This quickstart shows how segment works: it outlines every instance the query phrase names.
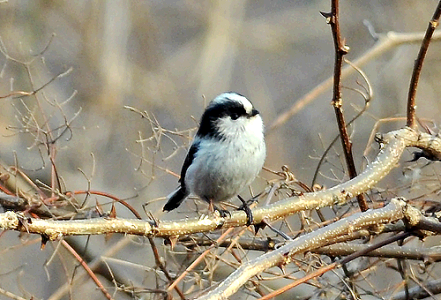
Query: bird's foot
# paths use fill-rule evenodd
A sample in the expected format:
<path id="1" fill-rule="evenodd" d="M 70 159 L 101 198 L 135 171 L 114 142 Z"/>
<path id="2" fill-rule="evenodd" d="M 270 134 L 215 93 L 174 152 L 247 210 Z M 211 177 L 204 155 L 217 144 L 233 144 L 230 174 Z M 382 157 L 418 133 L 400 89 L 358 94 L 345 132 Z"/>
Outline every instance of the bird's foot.
<path id="1" fill-rule="evenodd" d="M 245 201 L 239 194 L 238 197 L 242 203 L 242 204 L 238 209 L 238 210 L 242 210 L 246 213 L 247 217 L 247 226 L 250 226 L 253 222 L 254 221 L 251 209 L 249 208 L 249 204 L 250 205 L 256 201 L 258 201 L 257 200 L 253 198 L 248 201 Z"/>
<path id="2" fill-rule="evenodd" d="M 214 205 L 213 204 L 214 211 L 217 211 L 222 218 L 224 218 L 228 216 L 231 217 L 231 213 L 227 210 L 221 209 Z"/>

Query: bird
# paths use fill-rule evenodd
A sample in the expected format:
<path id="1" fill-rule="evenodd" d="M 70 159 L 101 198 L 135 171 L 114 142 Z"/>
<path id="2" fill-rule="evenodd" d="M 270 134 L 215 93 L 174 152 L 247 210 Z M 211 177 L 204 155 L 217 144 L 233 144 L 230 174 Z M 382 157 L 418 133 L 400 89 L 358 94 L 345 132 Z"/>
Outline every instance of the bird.
<path id="1" fill-rule="evenodd" d="M 251 211 L 244 200 L 238 194 L 253 182 L 262 168 L 266 157 L 266 147 L 264 137 L 264 125 L 259 112 L 245 96 L 234 92 L 226 92 L 215 97 L 208 105 L 202 115 L 198 129 L 183 164 L 178 188 L 168 196 L 163 211 L 170 211 L 176 209 L 190 194 L 195 195 L 209 203 L 209 207 L 219 211 L 224 218 L 226 216 L 225 211 L 218 209 L 214 204 L 238 196 L 243 204 L 242 209 L 247 213 L 247 226 L 253 222 Z"/>

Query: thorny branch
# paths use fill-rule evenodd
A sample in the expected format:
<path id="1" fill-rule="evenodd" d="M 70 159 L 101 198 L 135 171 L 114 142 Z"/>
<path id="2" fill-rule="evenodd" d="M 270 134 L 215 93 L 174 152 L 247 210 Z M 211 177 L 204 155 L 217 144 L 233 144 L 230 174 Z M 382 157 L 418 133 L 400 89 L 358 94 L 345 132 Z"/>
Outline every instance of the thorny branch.
<path id="1" fill-rule="evenodd" d="M 376 250 L 362 253 L 361 256 L 372 257 L 397 258 L 436 262 L 441 261 L 441 249 L 436 246 L 425 248 L 389 245 Z M 372 233 L 365 231 L 365 235 L 363 231 L 359 231 L 357 235 L 349 235 L 345 236 L 346 242 L 342 242 L 312 250 L 312 252 L 333 257 L 347 256 L 357 252 L 364 251 L 369 246 L 364 244 L 347 243 L 349 241 L 363 237 L 367 237 Z M 239 247 L 248 250 L 254 250 L 266 252 L 277 249 L 279 245 L 284 244 L 284 240 L 268 238 L 267 239 L 249 238 L 242 238 L 237 241 L 233 241 L 231 237 L 217 244 L 220 247 Z M 195 243 L 200 246 L 212 246 L 212 240 L 217 238 L 209 236 L 209 239 L 201 237 L 199 238 L 191 237 L 187 237 L 180 238 L 178 242 L 187 247 L 191 247 Z M 381 233 L 387 233 L 389 228 L 385 226 Z M 405 230 L 404 226 L 401 228 L 393 228 L 397 231 Z"/>
<path id="2" fill-rule="evenodd" d="M 341 220 L 291 241 L 287 241 L 285 245 L 274 251 L 265 254 L 255 259 L 244 263 L 235 271 L 218 285 L 217 287 L 201 297 L 197 298 L 200 300 L 217 299 L 226 299 L 236 292 L 248 279 L 265 270 L 277 265 L 283 265 L 289 263 L 295 254 L 302 253 L 326 245 L 331 240 L 337 237 L 371 226 L 380 226 L 383 224 L 399 220 L 403 218 L 406 205 L 402 200 L 392 199 L 391 203 L 383 208 L 355 214 L 352 216 Z"/>
<path id="3" fill-rule="evenodd" d="M 287 241 L 285 245 L 271 252 L 265 254 L 254 260 L 243 263 L 241 267 L 220 284 L 217 288 L 199 299 L 216 299 L 214 297 L 228 297 L 234 292 L 251 277 L 273 266 L 280 264 L 288 264 L 291 260 L 293 255 L 318 248 L 330 244 L 334 239 L 365 228 L 381 228 L 381 225 L 393 222 L 398 220 L 402 220 L 407 224 L 409 230 L 436 230 L 439 234 L 441 231 L 441 226 L 437 219 L 424 217 L 418 209 L 406 204 L 403 200 L 397 199 L 392 199 L 391 203 L 383 208 L 356 214 L 293 240 Z M 11 212 L 6 212 L 6 220 L 0 219 L 0 227 L 7 227 L 11 228 L 16 227 L 30 228 L 39 225 L 25 219 L 13 218 L 16 216 Z M 129 233 L 128 227 L 135 225 L 128 220 L 114 220 L 109 220 L 111 228 L 120 228 L 122 232 Z M 50 237 L 50 232 L 46 232 L 46 236 Z M 121 221 L 125 224 L 117 224 Z"/>
<path id="4" fill-rule="evenodd" d="M 343 57 L 347 52 L 347 48 L 340 36 L 338 21 L 338 0 L 334 0 L 331 14 L 324 14 L 332 25 L 336 52 L 336 60 L 334 72 L 334 92 L 332 101 L 337 117 L 341 136 L 347 138 L 342 141 L 348 163 L 349 172 L 352 180 L 325 191 L 321 191 L 288 198 L 268 206 L 253 209 L 256 224 L 279 220 L 300 211 L 346 203 L 354 196 L 358 196 L 372 187 L 394 168 L 406 147 L 417 147 L 441 157 L 440 139 L 436 137 L 418 132 L 413 128 L 415 115 L 414 98 L 410 93 L 415 93 L 422 62 L 430 40 L 429 29 L 433 32 L 438 23 L 441 1 L 426 33 L 426 37 L 420 50 L 421 60 L 416 62 L 414 88 L 410 88 L 409 95 L 408 127 L 379 137 L 383 145 L 382 150 L 375 161 L 361 174 L 357 176 L 354 167 L 351 172 L 351 143 L 348 136 L 343 113 L 341 96 L 342 62 Z M 230 295 L 255 274 L 272 266 L 288 264 L 294 254 L 312 250 L 329 255 L 349 255 L 355 251 L 359 251 L 366 255 L 393 257 L 397 254 L 394 246 L 367 253 L 371 249 L 363 245 L 357 245 L 358 249 L 336 245 L 318 248 L 351 233 L 363 231 L 372 236 L 371 230 L 376 226 L 398 220 L 404 220 L 408 229 L 421 236 L 433 233 L 441 233 L 441 223 L 436 219 L 423 216 L 419 210 L 399 200 L 392 200 L 391 204 L 386 207 L 354 215 L 291 241 L 256 260 L 245 263 L 215 290 L 206 295 L 206 298 L 221 292 L 223 296 Z M 148 236 L 154 251 L 157 250 L 152 240 L 154 236 L 175 238 L 186 234 L 242 226 L 247 222 L 243 212 L 232 212 L 231 218 L 211 217 L 204 219 L 191 219 L 171 222 L 135 220 L 108 218 L 99 218 L 91 220 L 56 221 L 29 218 L 23 214 L 8 212 L 0 215 L 0 228 L 39 234 L 48 239 L 59 239 L 68 235 L 82 235 L 112 233 L 121 233 Z M 1 195 L 0 204 L 14 210 L 18 207 L 29 207 L 27 200 L 9 195 Z M 157 263 L 171 283 L 172 278 L 160 260 L 159 254 L 155 252 Z M 414 248 L 404 258 L 424 259 L 424 253 L 416 253 Z M 49 83 L 31 93 L 19 92 L 7 96 L 25 96 L 34 95 Z M 49 128 L 46 132 L 48 140 L 55 142 L 57 138 L 52 137 Z M 54 214 L 46 214 L 34 207 L 34 212 L 41 212 L 43 217 L 50 217 Z M 360 201 L 361 211 L 367 210 L 367 204 Z M 179 281 L 175 281 L 169 288 L 176 288 Z M 178 289 L 181 299 L 186 296 Z M 436 254 L 431 257 L 436 261 Z M 88 190 L 83 193 L 93 192 Z M 218 244 L 210 244 L 214 247 Z M 395 253 L 385 251 L 389 250 Z"/>
<path id="5" fill-rule="evenodd" d="M 332 104 L 336 115 L 339 132 L 347 167 L 348 167 L 349 176 L 351 179 L 357 176 L 352 150 L 352 143 L 350 140 L 347 126 L 343 112 L 343 104 L 341 88 L 343 56 L 348 53 L 349 48 L 341 37 L 339 18 L 339 0 L 331 0 L 331 13 L 321 13 L 327 20 L 331 27 L 334 43 L 335 52 L 334 75 L 334 79 Z M 363 194 L 358 194 L 357 198 L 361 211 L 365 211 L 369 209 L 366 199 Z"/>
<path id="6" fill-rule="evenodd" d="M 253 209 L 254 224 L 259 224 L 265 220 L 266 222 L 278 220 L 301 211 L 309 210 L 338 204 L 342 205 L 355 196 L 372 188 L 397 165 L 405 147 L 417 147 L 433 153 L 441 153 L 441 139 L 425 133 L 420 133 L 409 128 L 405 128 L 377 137 L 383 147 L 376 159 L 359 175 L 351 180 L 328 189 L 304 194 L 284 199 L 270 205 Z M 153 221 L 114 219 L 102 219 L 61 221 L 30 219 L 26 227 L 20 226 L 18 221 L 8 220 L 12 213 L 0 214 L 0 228 L 25 231 L 31 233 L 43 234 L 52 239 L 57 239 L 66 235 L 78 235 L 114 233 L 122 233 L 140 235 L 150 235 L 160 237 L 180 236 L 200 232 L 207 232 L 222 228 L 245 226 L 247 221 L 246 214 L 242 211 L 231 211 L 231 217 L 222 217 L 218 216 L 170 221 Z"/>
<path id="7" fill-rule="evenodd" d="M 356 258 L 376 250 L 377 249 L 389 244 L 405 238 L 411 235 L 409 232 L 405 232 L 393 236 L 385 240 L 369 246 L 362 249 L 357 252 L 354 252 L 343 258 L 325 267 L 321 268 L 316 271 L 311 273 L 306 276 L 287 285 L 277 290 L 270 293 L 259 299 L 260 300 L 264 300 L 271 299 L 276 296 L 281 294 L 297 286 L 310 280 L 310 279 L 318 277 L 331 270 L 344 265 Z"/>

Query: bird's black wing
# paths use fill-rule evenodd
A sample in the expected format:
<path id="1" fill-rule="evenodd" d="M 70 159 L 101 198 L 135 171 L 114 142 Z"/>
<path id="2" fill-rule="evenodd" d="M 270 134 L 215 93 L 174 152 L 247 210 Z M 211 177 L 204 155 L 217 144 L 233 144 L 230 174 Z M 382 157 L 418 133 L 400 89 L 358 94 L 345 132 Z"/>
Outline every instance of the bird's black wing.
<path id="1" fill-rule="evenodd" d="M 180 187 L 168 196 L 168 200 L 164 207 L 163 206 L 163 211 L 170 211 L 178 207 L 185 199 L 189 195 L 189 191 L 187 189 L 185 182 L 185 177 L 187 170 L 192 163 L 197 152 L 199 150 L 200 142 L 195 141 L 190 148 L 184 161 L 181 172 L 181 177 L 178 182 L 180 183 Z"/>
<path id="2" fill-rule="evenodd" d="M 181 170 L 181 176 L 179 180 L 179 181 L 184 188 L 185 188 L 184 182 L 185 176 L 188 168 L 192 163 L 194 159 L 196 153 L 199 149 L 200 143 L 201 142 L 195 141 L 190 148 L 184 161 L 184 163 Z"/>

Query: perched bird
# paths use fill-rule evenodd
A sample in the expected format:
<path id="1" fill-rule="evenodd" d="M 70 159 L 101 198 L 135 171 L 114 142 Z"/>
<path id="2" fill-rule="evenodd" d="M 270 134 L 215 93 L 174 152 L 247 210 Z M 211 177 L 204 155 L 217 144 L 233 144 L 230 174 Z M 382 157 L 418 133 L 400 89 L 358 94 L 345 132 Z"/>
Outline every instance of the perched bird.
<path id="1" fill-rule="evenodd" d="M 251 184 L 262 168 L 266 155 L 266 148 L 264 140 L 264 128 L 262 119 L 259 113 L 248 99 L 241 95 L 233 92 L 221 94 L 211 101 L 202 115 L 199 128 L 183 164 L 179 181 L 180 185 L 177 189 L 167 197 L 167 202 L 164 207 L 163 211 L 170 211 L 176 208 L 191 194 L 196 195 L 207 202 L 213 207 L 225 215 L 225 211 L 220 210 L 213 204 L 218 202 L 228 200 L 237 195 L 247 186 Z M 247 214 L 249 224 L 253 222 L 251 212 L 243 199 L 239 197 L 243 204 L 243 208 Z"/>

